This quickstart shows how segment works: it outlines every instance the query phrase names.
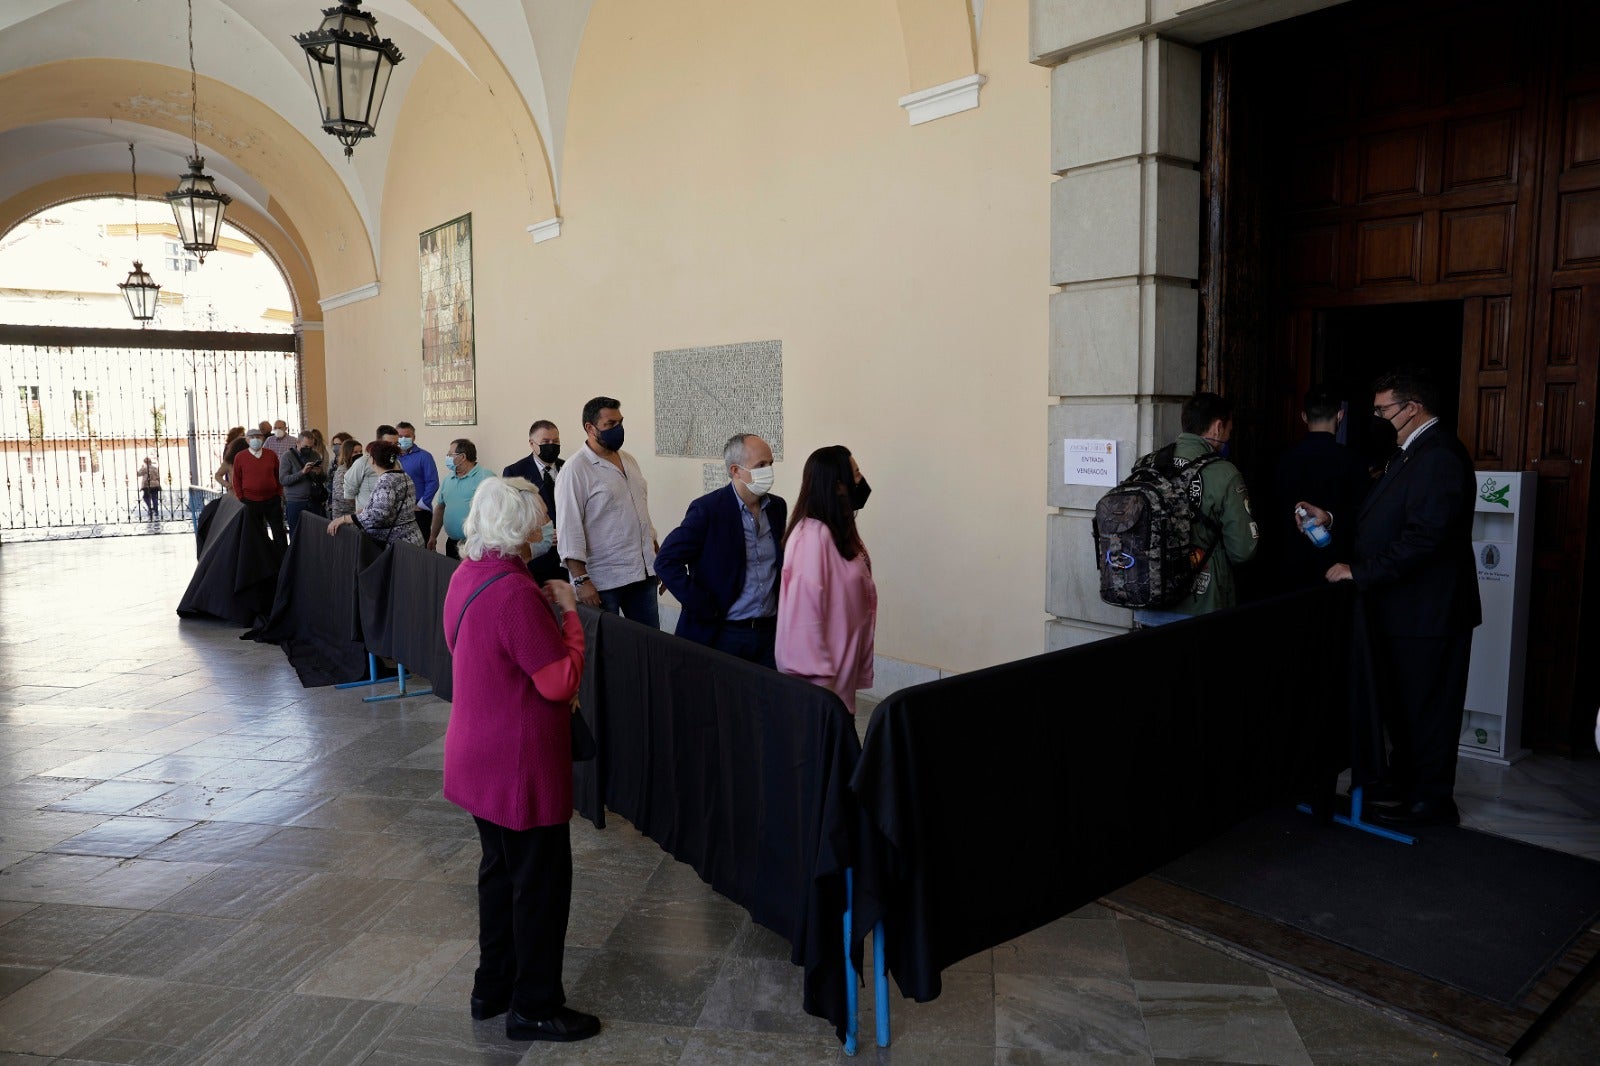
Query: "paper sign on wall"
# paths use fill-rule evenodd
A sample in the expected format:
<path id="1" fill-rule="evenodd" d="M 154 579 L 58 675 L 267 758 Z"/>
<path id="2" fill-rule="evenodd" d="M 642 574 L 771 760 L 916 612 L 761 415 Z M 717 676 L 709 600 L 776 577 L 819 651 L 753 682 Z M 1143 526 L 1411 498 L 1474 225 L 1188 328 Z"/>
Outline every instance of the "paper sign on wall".
<path id="1" fill-rule="evenodd" d="M 1119 484 L 1117 457 L 1117 444 L 1115 440 L 1095 439 L 1064 439 L 1063 443 L 1064 449 L 1064 484 L 1085 485 L 1112 488 Z"/>

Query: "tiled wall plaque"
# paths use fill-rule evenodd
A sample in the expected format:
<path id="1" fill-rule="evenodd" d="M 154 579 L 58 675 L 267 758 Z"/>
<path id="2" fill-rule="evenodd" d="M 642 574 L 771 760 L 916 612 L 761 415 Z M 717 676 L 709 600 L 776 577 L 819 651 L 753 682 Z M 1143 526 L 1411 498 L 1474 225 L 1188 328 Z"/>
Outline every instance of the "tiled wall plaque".
<path id="1" fill-rule="evenodd" d="M 655 352 L 654 359 L 654 383 L 656 455 L 720 460 L 724 443 L 734 432 L 757 433 L 770 444 L 776 460 L 783 458 L 782 342 L 772 340 Z M 719 478 L 726 478 L 719 463 Z"/>

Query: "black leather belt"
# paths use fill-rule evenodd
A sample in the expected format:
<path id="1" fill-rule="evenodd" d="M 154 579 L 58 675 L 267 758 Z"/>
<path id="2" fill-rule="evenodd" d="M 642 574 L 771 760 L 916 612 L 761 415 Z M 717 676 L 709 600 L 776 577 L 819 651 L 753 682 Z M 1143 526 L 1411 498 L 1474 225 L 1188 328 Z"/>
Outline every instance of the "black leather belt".
<path id="1" fill-rule="evenodd" d="M 726 627 L 741 629 L 759 630 L 776 629 L 776 616 L 767 616 L 762 618 L 734 620 L 725 620 L 722 624 Z"/>

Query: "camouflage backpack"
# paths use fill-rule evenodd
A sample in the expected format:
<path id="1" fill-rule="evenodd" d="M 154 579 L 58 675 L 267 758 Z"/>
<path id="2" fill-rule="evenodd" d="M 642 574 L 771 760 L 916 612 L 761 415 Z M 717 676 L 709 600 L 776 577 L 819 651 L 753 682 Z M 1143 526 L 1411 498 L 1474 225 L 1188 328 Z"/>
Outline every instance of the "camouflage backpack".
<path id="1" fill-rule="evenodd" d="M 1219 456 L 1214 453 L 1190 461 L 1175 458 L 1176 445 L 1169 445 L 1138 460 L 1128 478 L 1101 498 L 1094 511 L 1093 530 L 1102 601 L 1116 606 L 1136 608 L 1167 608 L 1187 596 L 1209 553 L 1193 543 L 1192 530 L 1196 521 L 1216 525 L 1202 513 L 1202 470 Z"/>

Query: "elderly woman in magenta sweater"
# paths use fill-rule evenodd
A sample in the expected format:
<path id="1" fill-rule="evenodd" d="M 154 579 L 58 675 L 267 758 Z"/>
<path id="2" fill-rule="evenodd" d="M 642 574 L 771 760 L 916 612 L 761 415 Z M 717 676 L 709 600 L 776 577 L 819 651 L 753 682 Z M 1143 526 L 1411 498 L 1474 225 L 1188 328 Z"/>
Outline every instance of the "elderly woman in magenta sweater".
<path id="1" fill-rule="evenodd" d="M 571 586 L 553 581 L 540 588 L 525 566 L 547 517 L 537 489 L 524 479 L 487 479 L 474 495 L 464 526 L 463 560 L 452 577 L 442 613 L 446 639 L 453 656 L 454 700 L 445 740 L 444 797 L 474 815 L 483 849 L 479 870 L 480 954 L 470 1005 L 476 1020 L 507 1013 L 506 1034 L 513 1040 L 579 1041 L 599 1032 L 599 1019 L 566 1007 L 561 975 L 573 869 L 568 825 L 572 811 L 571 708 L 583 670 L 584 638 Z"/>
<path id="2" fill-rule="evenodd" d="M 834 691 L 853 715 L 856 711 L 856 690 L 873 685 L 877 596 L 868 553 L 856 529 L 855 518 L 871 490 L 849 449 L 836 445 L 815 450 L 804 465 L 801 489 L 793 507 L 785 538 L 784 561 L 780 583 L 775 655 L 777 669 Z"/>

